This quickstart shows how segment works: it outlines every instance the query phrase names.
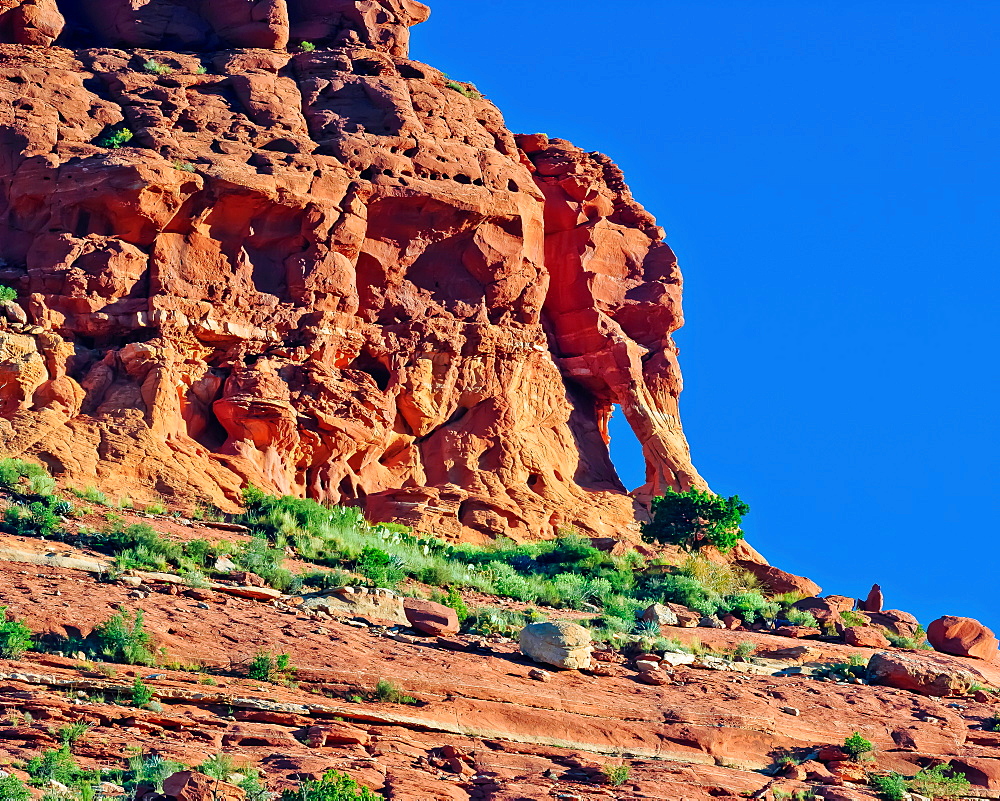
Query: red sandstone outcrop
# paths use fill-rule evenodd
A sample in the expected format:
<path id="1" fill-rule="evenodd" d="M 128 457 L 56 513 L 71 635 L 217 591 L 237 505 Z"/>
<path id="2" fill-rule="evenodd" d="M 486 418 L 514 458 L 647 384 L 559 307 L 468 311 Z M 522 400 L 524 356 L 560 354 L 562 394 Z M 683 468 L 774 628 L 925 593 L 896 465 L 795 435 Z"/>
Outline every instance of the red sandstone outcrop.
<path id="1" fill-rule="evenodd" d="M 927 627 L 927 639 L 936 650 L 961 656 L 967 656 L 994 662 L 998 654 L 998 641 L 992 631 L 974 619 L 954 616 L 945 616 L 934 621 Z"/>
<path id="2" fill-rule="evenodd" d="M 411 0 L 266 0 L 243 2 L 0 0 L 0 74 L 0 283 L 16 288 L 28 321 L 0 326 L 0 453 L 42 459 L 59 478 L 144 498 L 154 492 L 182 502 L 202 498 L 229 507 L 245 483 L 325 501 L 362 504 L 373 520 L 396 520 L 450 538 L 547 537 L 572 526 L 589 535 L 629 537 L 648 497 L 668 487 L 704 486 L 691 464 L 676 408 L 681 381 L 672 334 L 681 324 L 681 274 L 659 226 L 632 198 L 620 172 L 608 158 L 541 135 L 514 138 L 492 103 L 407 55 L 408 27 L 428 17 L 428 7 Z M 608 418 L 619 404 L 645 449 L 647 484 L 632 497 L 625 492 L 608 456 Z"/>

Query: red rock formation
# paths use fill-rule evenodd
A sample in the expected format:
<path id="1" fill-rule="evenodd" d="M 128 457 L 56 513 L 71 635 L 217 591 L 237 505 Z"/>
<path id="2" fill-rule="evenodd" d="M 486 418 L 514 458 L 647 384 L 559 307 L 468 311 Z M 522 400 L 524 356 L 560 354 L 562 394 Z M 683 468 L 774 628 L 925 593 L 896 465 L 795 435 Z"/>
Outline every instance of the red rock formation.
<path id="1" fill-rule="evenodd" d="M 992 631 L 974 619 L 963 617 L 945 616 L 932 622 L 927 629 L 927 639 L 936 650 L 946 653 L 977 658 L 993 662 L 998 654 L 998 641 Z"/>
<path id="2" fill-rule="evenodd" d="M 59 477 L 127 493 L 232 504 L 246 482 L 327 502 L 361 503 L 373 519 L 403 521 L 443 537 L 548 537 L 564 526 L 597 536 L 633 537 L 642 501 L 667 487 L 704 486 L 690 462 L 676 407 L 681 381 L 671 334 L 681 325 L 681 276 L 661 228 L 631 197 L 620 172 L 607 158 L 540 135 L 514 138 L 496 107 L 469 88 L 457 92 L 439 71 L 407 58 L 408 27 L 430 13 L 421 3 L 401 0 L 70 2 L 0 0 L 0 67 L 0 283 L 16 287 L 29 319 L 0 329 L 0 452 L 41 458 Z M 608 459 L 607 424 L 613 405 L 619 403 L 646 451 L 647 483 L 632 499 Z M 134 136 L 117 149 L 108 136 L 125 130 Z M 317 45 L 315 52 L 287 52 L 303 40 Z"/>

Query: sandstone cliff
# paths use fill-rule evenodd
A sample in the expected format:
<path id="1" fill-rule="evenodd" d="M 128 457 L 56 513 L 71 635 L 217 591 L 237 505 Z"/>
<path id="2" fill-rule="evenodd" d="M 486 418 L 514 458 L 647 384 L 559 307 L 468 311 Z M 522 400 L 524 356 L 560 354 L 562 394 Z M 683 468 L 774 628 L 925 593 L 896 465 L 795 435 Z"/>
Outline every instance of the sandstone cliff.
<path id="1" fill-rule="evenodd" d="M 72 484 L 94 483 L 116 492 L 232 504 L 245 482 L 330 502 L 361 502 L 372 519 L 399 520 L 448 538 L 547 537 L 565 525 L 599 537 L 634 533 L 644 499 L 668 486 L 699 486 L 676 411 L 681 380 L 671 333 L 681 325 L 681 273 L 653 218 L 633 200 L 618 168 L 606 157 L 542 135 L 514 137 L 496 108 L 471 88 L 408 58 L 408 28 L 430 14 L 422 3 L 401 0 L 0 0 L 0 283 L 17 289 L 26 320 L 12 308 L 0 326 L 0 454 L 34 456 Z M 645 449 L 647 484 L 631 498 L 616 476 L 607 451 L 607 420 L 618 403 Z"/>

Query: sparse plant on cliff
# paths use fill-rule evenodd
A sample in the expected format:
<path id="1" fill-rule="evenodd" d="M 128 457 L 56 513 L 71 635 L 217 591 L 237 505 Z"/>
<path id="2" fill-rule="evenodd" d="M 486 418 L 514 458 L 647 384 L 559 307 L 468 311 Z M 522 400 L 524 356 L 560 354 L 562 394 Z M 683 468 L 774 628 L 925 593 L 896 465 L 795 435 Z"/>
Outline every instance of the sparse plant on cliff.
<path id="1" fill-rule="evenodd" d="M 196 172 L 196 168 L 193 164 L 179 160 L 173 160 L 170 165 L 175 169 L 180 171 L 192 173 Z"/>
<path id="2" fill-rule="evenodd" d="M 24 493 L 25 489 L 25 482 L 40 477 L 48 476 L 47 471 L 41 465 L 15 458 L 0 459 L 0 488 L 11 492 Z"/>
<path id="3" fill-rule="evenodd" d="M 626 764 L 615 764 L 607 763 L 602 766 L 601 771 L 605 778 L 605 782 L 612 786 L 621 786 L 629 779 L 630 771 L 630 766 Z"/>
<path id="4" fill-rule="evenodd" d="M 307 41 L 302 41 L 299 45 L 299 49 L 303 52 L 308 53 L 316 51 L 316 46 L 314 43 Z"/>
<path id="5" fill-rule="evenodd" d="M 451 79 L 445 76 L 447 80 L 445 86 L 450 89 L 457 92 L 470 99 L 482 99 L 482 95 L 473 84 L 464 84 Z"/>
<path id="6" fill-rule="evenodd" d="M 676 545 L 688 551 L 695 551 L 706 545 L 711 545 L 724 552 L 731 550 L 744 536 L 739 524 L 751 508 L 736 496 L 725 498 L 695 487 L 681 493 L 669 488 L 664 495 L 653 498 L 651 509 L 653 520 L 643 525 L 643 537 L 647 542 Z"/>
<path id="7" fill-rule="evenodd" d="M 118 613 L 94 629 L 97 651 L 108 660 L 138 665 L 151 665 L 155 662 L 150 646 L 152 636 L 145 630 L 143 610 L 139 609 L 131 616 L 124 607 L 120 607 Z"/>
<path id="8" fill-rule="evenodd" d="M 25 765 L 25 769 L 31 778 L 31 784 L 39 786 L 55 781 L 65 785 L 73 785 L 82 771 L 72 757 L 68 744 L 58 748 L 45 750 L 28 760 Z"/>
<path id="9" fill-rule="evenodd" d="M 18 659 L 28 650 L 33 647 L 32 631 L 23 621 L 11 620 L 7 619 L 7 606 L 0 606 L 0 657 L 7 659 Z"/>
<path id="10" fill-rule="evenodd" d="M 195 70 L 195 74 L 203 75 L 208 73 L 208 68 L 204 65 L 199 65 Z"/>
<path id="11" fill-rule="evenodd" d="M 907 783 L 908 789 L 913 793 L 935 799 L 941 799 L 965 797 L 971 788 L 971 783 L 965 776 L 949 766 L 940 764 L 935 766 L 922 769 L 911 779 Z"/>
<path id="12" fill-rule="evenodd" d="M 18 294 L 16 290 L 11 287 L 4 285 L 0 285 L 0 304 L 16 301 Z"/>
<path id="13" fill-rule="evenodd" d="M 173 72 L 174 69 L 151 58 L 147 60 L 143 63 L 143 69 L 147 72 L 158 75 L 167 75 Z"/>
<path id="14" fill-rule="evenodd" d="M 870 786 L 877 794 L 882 801 L 905 801 L 909 794 L 905 777 L 897 773 L 893 773 L 886 775 L 869 775 L 868 780 Z"/>
<path id="15" fill-rule="evenodd" d="M 813 628 L 817 628 L 817 621 L 815 617 L 807 611 L 798 609 L 793 607 L 786 611 L 784 614 L 785 619 L 792 625 Z"/>
<path id="16" fill-rule="evenodd" d="M 926 632 L 922 626 L 918 626 L 915 631 L 913 636 L 898 635 L 889 631 L 882 632 L 893 646 L 897 648 L 912 650 L 923 649 L 932 649 L 926 639 Z"/>
<path id="17" fill-rule="evenodd" d="M 134 680 L 131 691 L 131 702 L 134 707 L 139 708 L 144 708 L 154 699 L 154 692 L 137 676 Z"/>
<path id="18" fill-rule="evenodd" d="M 73 746 L 84 739 L 92 727 L 89 723 L 79 721 L 60 727 L 56 732 L 62 744 L 66 745 L 72 750 Z"/>
<path id="19" fill-rule="evenodd" d="M 166 759 L 155 753 L 146 755 L 140 750 L 135 750 L 128 759 L 128 766 L 127 777 L 124 783 L 127 790 L 134 791 L 140 784 L 147 784 L 153 786 L 158 792 L 162 792 L 164 780 L 175 773 L 186 769 L 185 765 L 177 761 Z"/>
<path id="20" fill-rule="evenodd" d="M 418 703 L 414 697 L 406 694 L 403 690 L 387 679 L 379 679 L 374 694 L 374 698 L 379 701 L 390 703 L 409 705 L 414 705 Z"/>
<path id="21" fill-rule="evenodd" d="M 851 760 L 860 761 L 871 759 L 875 747 L 873 743 L 865 738 L 859 732 L 855 732 L 846 738 L 842 746 L 843 750 Z"/>
<path id="22" fill-rule="evenodd" d="M 98 146 L 107 148 L 116 149 L 121 147 L 130 141 L 134 135 L 132 131 L 126 127 L 120 127 L 113 130 L 98 140 Z"/>
<path id="23" fill-rule="evenodd" d="M 445 605 L 453 609 L 456 613 L 459 623 L 463 623 L 470 616 L 470 612 L 461 595 L 456 587 L 449 587 Z"/>
<path id="24" fill-rule="evenodd" d="M 312 780 L 304 782 L 296 789 L 286 789 L 281 793 L 280 801 L 382 801 L 383 797 L 360 785 L 347 775 L 331 770 L 318 780 Z"/>
<path id="25" fill-rule="evenodd" d="M 228 781 L 230 776 L 236 771 L 234 761 L 229 754 L 220 753 L 210 757 L 197 768 L 201 772 L 210 777 L 219 781 Z"/>
<path id="26" fill-rule="evenodd" d="M 859 612 L 845 611 L 840 613 L 841 622 L 846 626 L 853 627 L 862 626 L 868 626 L 870 623 L 869 619 Z"/>

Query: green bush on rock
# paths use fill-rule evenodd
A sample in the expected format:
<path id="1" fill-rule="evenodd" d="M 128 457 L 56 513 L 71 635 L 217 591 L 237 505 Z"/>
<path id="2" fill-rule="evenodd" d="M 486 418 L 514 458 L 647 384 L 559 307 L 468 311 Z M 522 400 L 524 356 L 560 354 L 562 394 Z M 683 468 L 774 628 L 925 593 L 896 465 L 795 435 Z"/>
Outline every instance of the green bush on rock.
<path id="1" fill-rule="evenodd" d="M 694 488 L 681 492 L 668 488 L 665 495 L 654 497 L 651 506 L 652 520 L 643 525 L 643 538 L 651 543 L 676 545 L 688 551 L 695 551 L 706 545 L 714 546 L 724 553 L 730 551 L 744 536 L 740 526 L 742 519 L 750 510 L 748 505 L 735 496 L 724 498 L 708 491 Z"/>

